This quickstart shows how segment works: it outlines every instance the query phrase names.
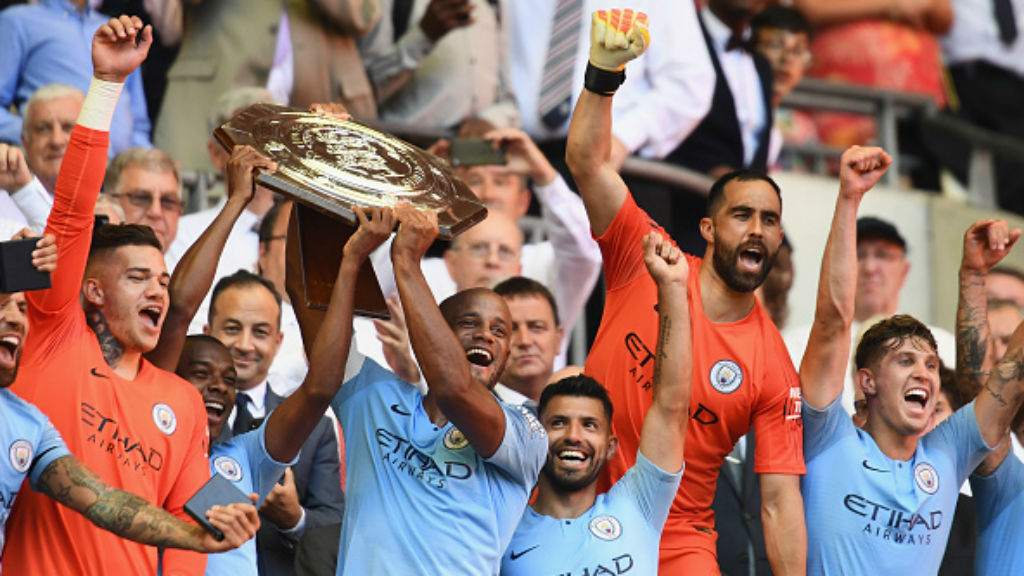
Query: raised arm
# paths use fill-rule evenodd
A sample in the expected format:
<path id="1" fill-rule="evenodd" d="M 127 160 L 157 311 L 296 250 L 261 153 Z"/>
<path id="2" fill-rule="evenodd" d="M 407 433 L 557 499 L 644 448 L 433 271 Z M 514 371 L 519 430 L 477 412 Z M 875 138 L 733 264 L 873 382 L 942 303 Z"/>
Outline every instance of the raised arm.
<path id="1" fill-rule="evenodd" d="M 216 506 L 207 511 L 207 519 L 225 534 L 222 542 L 197 525 L 185 521 L 135 495 L 109 486 L 73 456 L 68 455 L 58 459 L 49 464 L 39 477 L 36 488 L 53 499 L 85 516 L 97 526 L 129 540 L 153 546 L 184 549 L 205 553 L 222 552 L 236 548 L 254 537 L 260 523 L 256 508 L 251 504 L 233 504 L 227 507 Z"/>
<path id="2" fill-rule="evenodd" d="M 152 43 L 152 29 L 136 17 L 121 16 L 110 20 L 96 31 L 92 43 L 93 79 L 63 159 L 54 194 L 54 205 L 47 223 L 46 232 L 55 236 L 57 242 L 59 265 L 52 279 L 52 288 L 31 293 L 27 298 L 34 309 L 55 313 L 78 300 L 90 244 L 95 202 L 102 186 L 107 157 L 110 123 L 117 101 L 126 79 L 144 60 Z"/>
<path id="3" fill-rule="evenodd" d="M 854 146 L 845 151 L 840 160 L 840 188 L 831 228 L 822 261 L 815 315 L 807 347 L 799 370 L 803 400 L 815 409 L 823 409 L 833 402 L 842 392 L 849 356 L 857 276 L 856 229 L 857 212 L 864 194 L 874 186 L 891 162 L 891 157 L 880 148 Z"/>
<path id="4" fill-rule="evenodd" d="M 956 325 L 956 372 L 958 380 L 970 390 L 970 397 L 974 397 L 980 390 L 994 362 L 994 345 L 991 339 L 987 316 L 987 295 L 985 287 L 985 279 L 989 270 L 1004 258 L 1021 234 L 1021 229 L 1010 230 L 1005 220 L 985 219 L 974 223 L 965 233 L 963 253 L 959 275 L 959 295 Z"/>
<path id="5" fill-rule="evenodd" d="M 494 454 L 504 438 L 505 424 L 504 412 L 490 391 L 482 384 L 474 380 L 465 351 L 446 321 L 434 299 L 420 268 L 420 260 L 438 234 L 437 213 L 419 211 L 406 202 L 396 206 L 396 213 L 401 224 L 392 246 L 392 258 L 398 290 L 404 311 L 413 350 L 420 363 L 420 369 L 428 385 L 428 394 L 423 405 L 435 424 L 448 419 L 461 431 L 477 453 L 486 458 Z M 433 413 L 431 403 L 435 403 L 440 415 Z"/>
<path id="6" fill-rule="evenodd" d="M 268 454 L 281 463 L 291 461 L 318 423 L 342 384 L 351 340 L 356 281 L 361 267 L 373 250 L 389 237 L 395 223 L 395 217 L 391 208 L 355 208 L 359 226 L 345 244 L 341 263 L 328 308 L 315 338 L 309 346 L 311 350 L 309 370 L 302 384 L 274 410 L 268 418 L 265 435 Z"/>
<path id="7" fill-rule="evenodd" d="M 975 401 L 975 415 L 982 437 L 988 445 L 995 446 L 1007 435 L 1012 420 L 1024 398 L 1024 321 L 1017 328 L 1012 336 L 1005 355 L 994 367 Z"/>
<path id="8" fill-rule="evenodd" d="M 662 470 L 676 472 L 682 468 L 692 379 L 692 338 L 688 302 L 687 286 L 689 266 L 681 251 L 669 241 L 652 231 L 643 240 L 644 261 L 657 286 L 659 321 L 659 331 L 653 375 L 652 403 L 645 417 L 642 428 L 639 449 L 645 457 Z"/>
<path id="9" fill-rule="evenodd" d="M 625 64 L 643 53 L 649 42 L 646 15 L 628 10 L 601 11 L 594 12 L 592 18 L 590 59 L 588 65 L 585 87 L 577 103 L 570 125 L 567 143 L 566 160 L 586 207 L 593 233 L 599 236 L 609 227 L 629 192 L 611 160 L 612 132 L 612 96 L 624 76 Z"/>
<path id="10" fill-rule="evenodd" d="M 184 345 L 189 325 L 213 283 L 217 267 L 226 242 L 237 220 L 254 196 L 255 190 L 254 170 L 275 171 L 276 164 L 249 146 L 236 146 L 232 151 L 228 164 L 228 199 L 221 211 L 198 239 L 186 252 L 176 267 L 169 286 L 170 304 L 157 346 L 145 356 L 149 361 L 164 370 L 173 371 L 176 367 Z"/>

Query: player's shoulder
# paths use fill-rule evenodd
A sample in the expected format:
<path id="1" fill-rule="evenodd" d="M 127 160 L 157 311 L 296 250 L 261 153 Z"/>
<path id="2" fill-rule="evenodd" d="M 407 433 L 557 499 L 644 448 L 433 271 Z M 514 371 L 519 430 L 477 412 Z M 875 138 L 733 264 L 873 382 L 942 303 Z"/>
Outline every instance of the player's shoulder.
<path id="1" fill-rule="evenodd" d="M 41 425 L 49 420 L 41 410 L 33 404 L 21 398 L 8 389 L 0 389 L 0 410 L 4 415 L 4 419 L 9 423 L 14 423 L 15 426 L 25 423 L 31 423 Z"/>

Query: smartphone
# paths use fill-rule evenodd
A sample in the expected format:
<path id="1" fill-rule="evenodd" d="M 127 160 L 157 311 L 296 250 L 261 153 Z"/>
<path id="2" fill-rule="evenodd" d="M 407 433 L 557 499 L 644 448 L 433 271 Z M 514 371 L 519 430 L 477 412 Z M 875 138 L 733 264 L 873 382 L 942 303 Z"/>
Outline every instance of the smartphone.
<path id="1" fill-rule="evenodd" d="M 507 163 L 503 146 L 496 147 L 489 141 L 478 138 L 457 138 L 452 141 L 450 153 L 452 166 L 503 165 Z"/>
<path id="2" fill-rule="evenodd" d="M 217 540 L 223 540 L 224 534 L 210 523 L 206 516 L 206 512 L 215 505 L 225 506 L 235 503 L 253 503 L 246 495 L 227 479 L 219 473 L 215 473 L 209 481 L 186 502 L 184 509 L 198 524 L 214 535 Z"/>
<path id="3" fill-rule="evenodd" d="M 0 242 L 0 293 L 11 293 L 32 290 L 47 289 L 51 287 L 50 276 L 49 272 L 39 272 L 32 263 L 32 252 L 34 251 L 39 238 L 27 238 L 23 239 Z"/>

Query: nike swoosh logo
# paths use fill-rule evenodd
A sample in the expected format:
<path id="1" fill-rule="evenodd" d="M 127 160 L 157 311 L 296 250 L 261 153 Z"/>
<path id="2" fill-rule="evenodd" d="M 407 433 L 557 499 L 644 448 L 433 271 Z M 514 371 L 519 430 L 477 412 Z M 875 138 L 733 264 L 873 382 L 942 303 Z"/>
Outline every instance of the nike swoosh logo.
<path id="1" fill-rule="evenodd" d="M 396 413 L 403 416 L 410 416 L 411 414 L 405 411 L 397 404 L 392 404 L 390 407 L 391 410 Z"/>
<path id="2" fill-rule="evenodd" d="M 510 550 L 510 560 L 516 560 L 527 553 L 537 548 L 540 545 L 535 545 L 525 549 L 517 553 Z"/>
<path id="3" fill-rule="evenodd" d="M 888 470 L 874 467 L 870 465 L 867 459 L 864 459 L 862 462 L 863 467 L 868 470 L 885 473 L 890 471 Z"/>
<path id="4" fill-rule="evenodd" d="M 91 374 L 96 377 L 109 379 L 109 376 L 102 374 L 98 372 L 97 367 L 96 369 L 95 367 L 91 369 Z"/>

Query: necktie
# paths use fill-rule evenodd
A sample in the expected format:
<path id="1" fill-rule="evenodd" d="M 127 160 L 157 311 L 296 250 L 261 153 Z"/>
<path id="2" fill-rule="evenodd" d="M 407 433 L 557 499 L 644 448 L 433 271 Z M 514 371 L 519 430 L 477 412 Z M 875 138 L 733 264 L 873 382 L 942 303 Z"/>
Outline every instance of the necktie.
<path id="1" fill-rule="evenodd" d="M 1018 31 L 1013 7 L 1010 0 L 993 0 L 995 16 L 1000 38 L 1004 45 L 1010 45 L 1015 41 L 1018 35 Z"/>
<path id="2" fill-rule="evenodd" d="M 251 402 L 249 396 L 239 391 L 236 396 L 236 415 L 232 431 L 235 436 L 243 434 L 253 429 L 254 419 L 249 409 Z"/>
<path id="3" fill-rule="evenodd" d="M 547 127 L 554 129 L 561 127 L 568 118 L 571 110 L 572 81 L 583 14 L 582 0 L 557 0 L 548 47 L 547 58 L 542 78 L 538 110 L 542 120 Z"/>

